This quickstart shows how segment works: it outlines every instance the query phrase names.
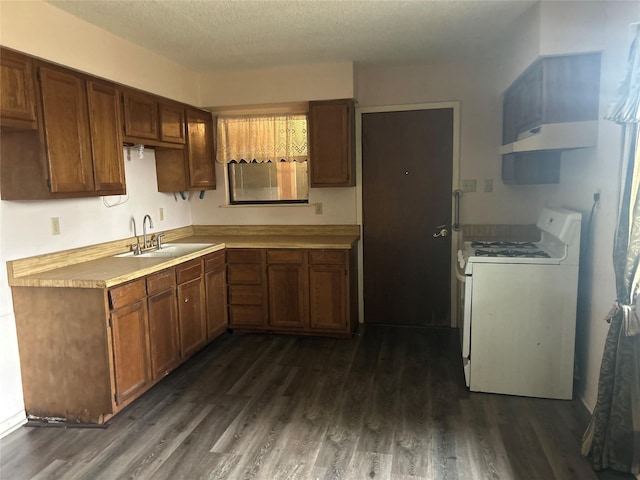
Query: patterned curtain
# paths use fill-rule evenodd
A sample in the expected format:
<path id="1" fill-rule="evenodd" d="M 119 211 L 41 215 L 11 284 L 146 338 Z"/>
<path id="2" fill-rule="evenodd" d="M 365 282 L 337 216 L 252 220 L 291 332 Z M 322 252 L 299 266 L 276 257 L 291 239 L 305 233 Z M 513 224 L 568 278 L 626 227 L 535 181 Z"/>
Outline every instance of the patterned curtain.
<path id="1" fill-rule="evenodd" d="M 259 116 L 236 116 L 219 117 L 217 121 L 217 160 L 221 163 L 228 163 L 232 161 L 260 162 L 277 161 L 306 161 L 308 157 L 307 115 L 289 115 L 273 116 L 261 115 Z"/>
<path id="2" fill-rule="evenodd" d="M 640 153 L 638 140 L 640 116 L 640 25 L 634 25 L 635 37 L 631 46 L 627 74 L 621 86 L 619 97 L 607 118 L 623 125 L 624 132 L 623 169 L 626 173 L 622 186 L 618 223 L 614 244 L 613 259 L 616 282 L 617 301 L 606 319 L 610 324 L 603 355 L 599 380 L 597 401 L 592 418 L 583 438 L 582 453 L 589 456 L 595 470 L 607 468 L 632 473 L 640 480 L 640 286 Z"/>

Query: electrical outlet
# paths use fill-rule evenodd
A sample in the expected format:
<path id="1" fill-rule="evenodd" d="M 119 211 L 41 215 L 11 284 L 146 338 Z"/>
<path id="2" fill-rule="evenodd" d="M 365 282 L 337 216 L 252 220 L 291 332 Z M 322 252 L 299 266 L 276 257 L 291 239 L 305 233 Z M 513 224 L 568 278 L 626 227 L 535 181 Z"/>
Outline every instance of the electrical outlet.
<path id="1" fill-rule="evenodd" d="M 462 188 L 463 192 L 469 193 L 472 192 L 476 192 L 476 188 L 477 188 L 475 179 L 467 179 L 462 181 Z"/>
<path id="2" fill-rule="evenodd" d="M 52 217 L 51 220 L 51 231 L 52 235 L 60 235 L 60 228 L 59 217 Z"/>
<path id="3" fill-rule="evenodd" d="M 164 213 L 163 208 L 159 208 L 159 221 L 163 221 L 164 219 Z"/>
<path id="4" fill-rule="evenodd" d="M 484 182 L 484 192 L 493 192 L 493 179 L 485 179 Z"/>
<path id="5" fill-rule="evenodd" d="M 316 203 L 315 206 L 315 214 L 320 215 L 323 213 L 323 204 L 321 203 Z"/>

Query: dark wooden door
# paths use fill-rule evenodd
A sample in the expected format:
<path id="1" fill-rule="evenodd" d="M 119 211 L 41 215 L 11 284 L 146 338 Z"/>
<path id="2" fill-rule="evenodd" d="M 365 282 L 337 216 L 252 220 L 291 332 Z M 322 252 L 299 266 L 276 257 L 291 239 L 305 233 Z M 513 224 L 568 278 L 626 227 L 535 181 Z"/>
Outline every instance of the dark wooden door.
<path id="1" fill-rule="evenodd" d="M 362 116 L 363 231 L 364 310 L 366 323 L 433 326 L 450 324 L 450 241 L 453 138 L 453 108 L 367 113 Z M 433 237 L 443 228 L 449 232 L 447 236 Z"/>

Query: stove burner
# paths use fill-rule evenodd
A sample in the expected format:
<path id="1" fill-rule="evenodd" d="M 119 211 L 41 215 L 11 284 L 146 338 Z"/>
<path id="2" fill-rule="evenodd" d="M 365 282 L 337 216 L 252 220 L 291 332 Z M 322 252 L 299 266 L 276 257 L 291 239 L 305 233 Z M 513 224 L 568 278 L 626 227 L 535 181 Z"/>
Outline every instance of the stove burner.
<path id="1" fill-rule="evenodd" d="M 535 243 L 531 242 L 521 242 L 499 241 L 473 241 L 470 245 L 474 248 L 505 248 L 509 249 L 514 248 L 536 248 Z"/>
<path id="2" fill-rule="evenodd" d="M 490 250 L 476 249 L 474 253 L 475 256 L 486 257 L 509 257 L 532 258 L 550 258 L 549 254 L 543 251 L 539 250 L 512 250 L 508 249 L 500 250 Z"/>

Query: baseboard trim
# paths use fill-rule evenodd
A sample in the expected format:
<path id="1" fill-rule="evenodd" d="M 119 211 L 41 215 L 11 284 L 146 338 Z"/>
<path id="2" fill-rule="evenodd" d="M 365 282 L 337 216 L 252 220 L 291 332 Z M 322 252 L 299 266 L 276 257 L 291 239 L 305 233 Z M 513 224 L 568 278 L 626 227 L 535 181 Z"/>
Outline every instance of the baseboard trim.
<path id="1" fill-rule="evenodd" d="M 0 439 L 8 435 L 22 426 L 27 423 L 26 415 L 24 410 L 20 410 L 0 423 Z"/>

